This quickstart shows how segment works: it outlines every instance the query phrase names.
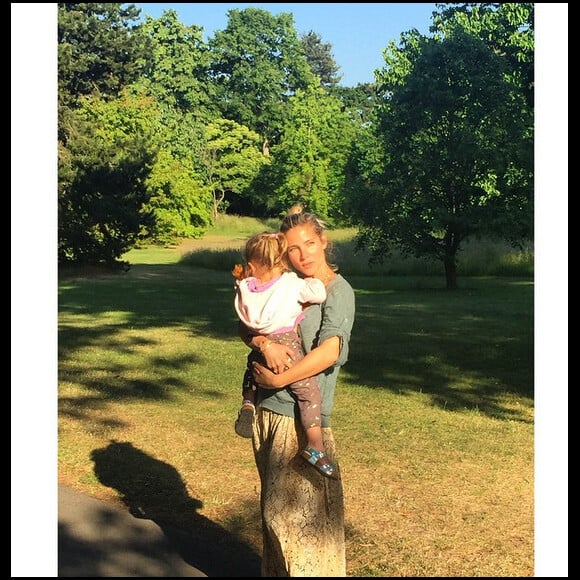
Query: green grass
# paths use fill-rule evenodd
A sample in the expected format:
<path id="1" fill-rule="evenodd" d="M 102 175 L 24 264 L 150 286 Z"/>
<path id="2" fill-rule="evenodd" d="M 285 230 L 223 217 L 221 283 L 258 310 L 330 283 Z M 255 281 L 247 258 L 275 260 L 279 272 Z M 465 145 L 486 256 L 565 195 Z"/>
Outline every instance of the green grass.
<path id="1" fill-rule="evenodd" d="M 520 249 L 509 246 L 506 242 L 487 240 L 467 240 L 458 255 L 458 276 L 500 276 L 533 277 L 534 269 L 533 249 L 529 243 Z M 396 250 L 381 263 L 369 265 L 369 253 L 365 251 L 356 251 L 353 239 L 356 230 L 340 230 L 329 234 L 334 241 L 336 258 L 343 271 L 349 275 L 408 276 L 444 276 L 443 264 L 439 261 L 404 256 Z"/>
<path id="2" fill-rule="evenodd" d="M 279 223 L 273 219 L 263 221 L 253 218 L 226 215 L 221 217 L 210 233 L 200 240 L 189 240 L 186 244 L 181 261 L 188 264 L 218 270 L 229 270 L 234 263 L 242 260 L 241 252 L 246 239 L 253 234 L 266 230 L 274 231 Z M 333 257 L 345 275 L 383 276 L 431 276 L 440 277 L 444 285 L 444 270 L 441 261 L 406 256 L 395 250 L 380 263 L 371 264 L 369 252 L 356 249 L 355 236 L 357 231 L 351 227 L 327 231 L 333 247 Z M 534 277 L 534 263 L 533 244 L 527 243 L 521 248 L 512 247 L 505 242 L 487 240 L 467 240 L 458 255 L 458 276 L 477 276 Z M 128 253 L 126 259 L 140 263 L 156 263 L 160 248 L 150 247 Z"/>
<path id="3" fill-rule="evenodd" d="M 443 276 L 362 275 L 356 272 L 348 276 L 356 292 L 357 310 L 349 360 L 340 377 L 333 418 L 345 488 L 348 575 L 355 576 L 533 576 L 534 557 L 534 398 L 533 279 L 529 277 L 472 276 L 460 278 L 460 290 L 445 291 Z M 259 484 L 249 442 L 234 435 L 233 423 L 240 401 L 240 382 L 247 350 L 236 335 L 236 320 L 232 305 L 231 259 L 248 231 L 213 235 L 192 244 L 211 262 L 205 268 L 189 255 L 191 247 L 139 249 L 129 253 L 130 271 L 113 275 L 66 277 L 59 282 L 59 481 L 96 496 L 140 510 L 157 523 L 181 530 L 186 537 L 221 543 L 226 551 L 241 554 L 236 567 L 220 561 L 203 570 L 209 575 L 246 576 L 260 555 Z"/>
<path id="4" fill-rule="evenodd" d="M 261 219 L 249 217 L 242 217 L 234 215 L 226 215 L 220 214 L 218 217 L 211 230 L 211 235 L 225 236 L 230 238 L 241 237 L 245 238 L 262 231 L 269 230 L 273 231 L 277 230 L 280 224 L 280 220 L 269 218 L 265 219 Z"/>

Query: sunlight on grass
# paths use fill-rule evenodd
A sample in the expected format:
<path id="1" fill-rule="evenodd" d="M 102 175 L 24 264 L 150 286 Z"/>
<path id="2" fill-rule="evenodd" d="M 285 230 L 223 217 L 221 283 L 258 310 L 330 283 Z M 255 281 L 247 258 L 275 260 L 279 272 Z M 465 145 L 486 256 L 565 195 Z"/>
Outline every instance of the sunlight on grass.
<path id="1" fill-rule="evenodd" d="M 346 503 L 347 571 L 349 576 L 439 577 L 518 577 L 534 575 L 534 490 L 533 277 L 511 278 L 486 274 L 460 278 L 462 289 L 450 293 L 443 288 L 444 275 L 393 275 L 404 264 L 393 257 L 379 276 L 352 254 L 350 266 L 358 273 L 347 276 L 355 289 L 357 311 L 348 360 L 340 375 L 332 419 L 339 448 Z M 58 481 L 98 498 L 117 502 L 142 479 L 159 491 L 150 508 L 168 525 L 185 533 L 195 533 L 193 516 L 202 516 L 261 553 L 259 482 L 250 441 L 235 436 L 233 425 L 240 403 L 240 386 L 248 350 L 237 335 L 230 270 L 247 234 L 264 229 L 261 222 L 241 223 L 233 219 L 220 224 L 222 231 L 169 248 L 154 247 L 131 251 L 132 267 L 122 274 L 82 276 L 59 284 Z M 353 230 L 331 231 L 339 250 L 351 249 Z M 486 270 L 501 263 L 486 245 Z"/>
<path id="2" fill-rule="evenodd" d="M 274 231 L 279 227 L 279 220 L 273 219 L 259 220 L 255 218 L 226 215 L 220 215 L 217 222 L 202 238 L 182 241 L 173 247 L 148 246 L 130 251 L 122 258 L 132 264 L 170 264 L 180 262 L 187 265 L 229 272 L 234 264 L 241 261 L 243 246 L 248 237 L 265 230 Z M 369 251 L 356 250 L 355 236 L 357 232 L 356 228 L 328 229 L 328 236 L 332 243 L 332 258 L 339 266 L 342 273 L 348 276 L 362 275 L 367 276 L 418 276 L 445 277 L 442 263 L 432 259 L 407 257 L 395 250 L 380 263 L 371 263 Z M 486 240 L 467 240 L 458 256 L 458 276 L 500 276 L 526 277 L 533 276 L 534 257 L 531 243 L 519 250 L 505 243 Z"/>

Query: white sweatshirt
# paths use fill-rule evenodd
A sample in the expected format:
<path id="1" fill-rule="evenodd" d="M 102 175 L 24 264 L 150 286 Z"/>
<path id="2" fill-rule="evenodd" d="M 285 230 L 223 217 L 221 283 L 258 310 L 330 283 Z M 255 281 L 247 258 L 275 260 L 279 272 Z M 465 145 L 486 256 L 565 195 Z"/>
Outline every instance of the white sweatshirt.
<path id="1" fill-rule="evenodd" d="M 241 321 L 252 331 L 258 334 L 270 334 L 291 331 L 302 318 L 302 303 L 322 303 L 326 298 L 326 290 L 322 281 L 316 278 L 300 278 L 295 272 L 286 272 L 261 286 L 255 277 L 246 278 L 236 282 L 237 290 L 234 303 L 236 311 Z"/>

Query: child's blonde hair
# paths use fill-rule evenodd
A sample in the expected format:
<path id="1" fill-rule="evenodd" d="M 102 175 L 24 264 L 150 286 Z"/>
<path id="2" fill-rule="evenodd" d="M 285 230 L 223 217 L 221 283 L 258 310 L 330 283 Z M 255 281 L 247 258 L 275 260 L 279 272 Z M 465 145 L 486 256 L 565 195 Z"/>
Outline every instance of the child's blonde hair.
<path id="1" fill-rule="evenodd" d="M 280 268 L 283 272 L 291 270 L 287 256 L 287 242 L 283 233 L 277 232 L 267 232 L 267 231 L 255 235 L 247 240 L 244 251 L 244 258 L 247 264 L 250 262 L 260 265 L 269 269 Z M 234 278 L 241 279 L 247 277 L 249 274 L 248 268 L 241 265 L 237 264 L 232 271 Z"/>

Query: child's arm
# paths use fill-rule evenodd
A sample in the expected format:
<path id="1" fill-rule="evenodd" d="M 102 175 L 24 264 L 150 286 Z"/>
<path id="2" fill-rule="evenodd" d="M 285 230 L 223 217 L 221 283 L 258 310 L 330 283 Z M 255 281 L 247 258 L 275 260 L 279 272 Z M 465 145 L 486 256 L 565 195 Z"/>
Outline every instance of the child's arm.
<path id="1" fill-rule="evenodd" d="M 305 278 L 300 280 L 301 285 L 299 301 L 303 304 L 322 304 L 326 299 L 326 289 L 324 283 L 320 280 L 316 278 Z"/>

